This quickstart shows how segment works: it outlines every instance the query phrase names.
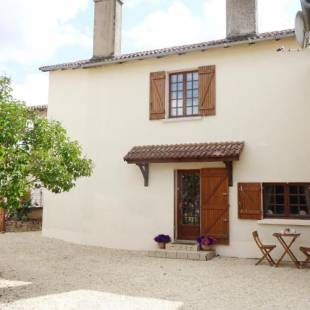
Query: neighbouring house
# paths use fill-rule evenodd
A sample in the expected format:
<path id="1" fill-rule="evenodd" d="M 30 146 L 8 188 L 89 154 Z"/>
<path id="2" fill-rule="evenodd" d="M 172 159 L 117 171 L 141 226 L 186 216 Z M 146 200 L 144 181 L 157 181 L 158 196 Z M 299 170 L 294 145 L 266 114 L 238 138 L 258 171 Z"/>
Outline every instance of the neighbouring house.
<path id="1" fill-rule="evenodd" d="M 71 135 L 80 141 L 88 155 L 95 161 L 94 175 L 79 182 L 73 191 L 58 195 L 48 194 L 45 198 L 43 225 L 43 235 L 78 243 L 123 249 L 146 250 L 155 248 L 153 237 L 160 233 L 168 234 L 175 240 L 190 241 L 201 235 L 215 236 L 219 241 L 216 250 L 221 256 L 255 257 L 259 254 L 250 234 L 257 229 L 266 243 L 275 244 L 272 234 L 288 226 L 296 229 L 303 234 L 295 245 L 310 244 L 310 147 L 308 135 L 310 128 L 310 88 L 308 84 L 310 71 L 310 50 L 294 51 L 297 47 L 293 30 L 257 33 L 256 0 L 227 0 L 227 37 L 219 40 L 121 55 L 120 44 L 122 2 L 118 0 L 95 0 L 94 56 L 90 59 L 43 67 L 42 71 L 49 72 L 49 118 L 61 121 Z M 279 52 L 281 45 L 294 52 Z M 205 32 L 209 29 L 196 29 Z"/>
<path id="2" fill-rule="evenodd" d="M 39 105 L 35 106 L 30 106 L 29 109 L 33 111 L 36 111 L 41 117 L 46 118 L 47 116 L 48 106 L 46 105 Z"/>

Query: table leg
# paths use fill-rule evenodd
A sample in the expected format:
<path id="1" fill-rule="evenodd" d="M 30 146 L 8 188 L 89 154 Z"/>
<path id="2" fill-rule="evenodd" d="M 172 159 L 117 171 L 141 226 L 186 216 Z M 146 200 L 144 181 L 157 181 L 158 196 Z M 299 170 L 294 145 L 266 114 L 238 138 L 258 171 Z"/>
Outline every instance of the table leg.
<path id="1" fill-rule="evenodd" d="M 297 259 L 293 253 L 290 249 L 290 248 L 295 241 L 297 237 L 298 236 L 293 237 L 293 238 L 289 244 L 287 245 L 283 238 L 280 236 L 277 238 L 283 247 L 284 248 L 284 252 L 282 256 L 280 258 L 276 264 L 276 267 L 278 267 L 281 261 L 282 261 L 286 254 L 288 254 L 290 257 L 292 261 L 293 261 L 297 268 L 300 268 L 300 265 Z"/>

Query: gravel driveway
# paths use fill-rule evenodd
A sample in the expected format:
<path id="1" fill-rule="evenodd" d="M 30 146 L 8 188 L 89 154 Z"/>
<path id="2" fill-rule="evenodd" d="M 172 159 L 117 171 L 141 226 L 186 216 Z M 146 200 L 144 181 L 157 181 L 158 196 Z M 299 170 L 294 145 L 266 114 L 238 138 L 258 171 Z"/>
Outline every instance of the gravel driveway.
<path id="1" fill-rule="evenodd" d="M 197 261 L 173 260 L 146 257 L 140 254 L 125 251 L 111 250 L 95 247 L 81 246 L 41 237 L 40 233 L 9 233 L 0 236 L 0 309 L 6 310 L 67 309 L 131 310 L 143 309 L 152 310 L 201 309 L 205 310 L 212 309 L 256 309 L 282 309 L 310 309 L 310 269 L 298 270 L 289 265 L 276 269 L 266 265 L 254 266 L 254 261 L 229 258 L 216 258 L 209 262 Z"/>

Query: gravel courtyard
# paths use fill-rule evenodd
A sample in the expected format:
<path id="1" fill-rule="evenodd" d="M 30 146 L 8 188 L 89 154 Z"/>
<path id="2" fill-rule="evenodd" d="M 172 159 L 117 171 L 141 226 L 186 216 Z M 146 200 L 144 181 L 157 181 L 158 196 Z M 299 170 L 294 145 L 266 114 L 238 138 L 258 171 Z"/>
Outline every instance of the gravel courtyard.
<path id="1" fill-rule="evenodd" d="M 216 258 L 208 262 L 149 258 L 137 253 L 76 245 L 52 239 L 42 238 L 40 233 L 9 233 L 0 236 L 0 309 L 6 310 L 67 309 L 125 310 L 142 309 L 152 310 L 201 309 L 274 309 L 310 309 L 310 269 L 298 270 L 290 266 L 272 268 L 266 265 L 254 266 L 254 261 L 229 258 Z"/>

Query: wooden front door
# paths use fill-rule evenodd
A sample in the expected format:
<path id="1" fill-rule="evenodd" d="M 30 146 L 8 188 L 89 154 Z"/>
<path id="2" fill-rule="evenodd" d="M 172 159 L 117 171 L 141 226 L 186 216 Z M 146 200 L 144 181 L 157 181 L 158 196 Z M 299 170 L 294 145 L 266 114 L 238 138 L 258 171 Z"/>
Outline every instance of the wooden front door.
<path id="1" fill-rule="evenodd" d="M 201 172 L 201 234 L 205 236 L 212 236 L 216 238 L 219 244 L 229 244 L 229 183 L 227 171 L 226 169 L 202 169 Z"/>
<path id="2" fill-rule="evenodd" d="M 200 234 L 200 170 L 183 170 L 177 172 L 177 237 L 178 240 L 195 240 Z"/>

